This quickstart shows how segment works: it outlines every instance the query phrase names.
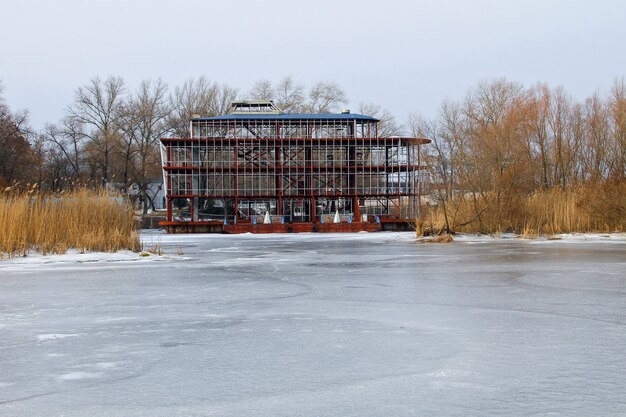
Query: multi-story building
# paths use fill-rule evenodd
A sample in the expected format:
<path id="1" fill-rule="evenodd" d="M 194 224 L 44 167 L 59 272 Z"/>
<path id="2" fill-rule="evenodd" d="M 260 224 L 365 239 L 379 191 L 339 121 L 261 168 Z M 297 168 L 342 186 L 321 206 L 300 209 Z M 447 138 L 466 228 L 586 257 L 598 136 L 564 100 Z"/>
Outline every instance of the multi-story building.
<path id="1" fill-rule="evenodd" d="M 191 119 L 189 138 L 161 138 L 164 180 L 166 193 L 167 221 L 163 223 L 170 231 L 259 232 L 319 231 L 348 231 L 400 229 L 415 221 L 419 208 L 420 145 L 430 141 L 420 138 L 378 137 L 377 118 L 344 111 L 340 114 L 284 114 L 270 101 L 242 101 L 233 103 L 233 112 L 223 116 Z"/>

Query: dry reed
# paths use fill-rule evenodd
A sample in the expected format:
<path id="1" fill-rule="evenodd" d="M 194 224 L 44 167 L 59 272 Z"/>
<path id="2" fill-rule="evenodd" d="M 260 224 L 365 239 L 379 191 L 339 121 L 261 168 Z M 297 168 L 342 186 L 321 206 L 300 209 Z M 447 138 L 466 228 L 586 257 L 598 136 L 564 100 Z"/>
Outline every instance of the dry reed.
<path id="1" fill-rule="evenodd" d="M 0 195 L 0 255 L 6 256 L 25 255 L 32 250 L 43 253 L 63 253 L 72 248 L 81 251 L 100 251 L 111 252 L 123 249 L 136 251 L 140 249 L 139 237 L 134 225 L 132 208 L 120 198 L 109 193 L 81 190 L 60 196 L 46 196 L 38 194 L 32 188 L 28 193 L 12 194 L 9 189 Z"/>
<path id="2" fill-rule="evenodd" d="M 515 196 L 502 206 L 492 205 L 485 201 L 472 201 L 460 198 L 447 204 L 447 215 L 450 232 L 483 233 L 513 232 L 527 237 L 579 232 L 617 232 L 626 230 L 626 183 L 607 183 L 600 185 L 590 185 L 570 188 L 565 190 L 558 188 L 537 191 L 526 197 Z M 418 235 L 440 234 L 445 231 L 445 218 L 443 207 L 427 207 L 418 221 Z"/>

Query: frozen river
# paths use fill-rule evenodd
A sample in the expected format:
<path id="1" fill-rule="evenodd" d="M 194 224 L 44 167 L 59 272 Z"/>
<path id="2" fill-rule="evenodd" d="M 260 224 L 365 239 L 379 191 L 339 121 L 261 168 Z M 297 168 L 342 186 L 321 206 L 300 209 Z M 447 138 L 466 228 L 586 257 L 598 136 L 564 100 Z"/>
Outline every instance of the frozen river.
<path id="1" fill-rule="evenodd" d="M 160 243 L 167 256 L 142 258 L 131 254 L 32 257 L 0 261 L 0 416 L 414 416 L 626 416 L 626 239 L 622 236 L 571 237 L 560 241 L 466 238 L 447 245 L 416 244 L 411 234 L 378 233 L 350 235 L 143 235 L 148 244 Z"/>

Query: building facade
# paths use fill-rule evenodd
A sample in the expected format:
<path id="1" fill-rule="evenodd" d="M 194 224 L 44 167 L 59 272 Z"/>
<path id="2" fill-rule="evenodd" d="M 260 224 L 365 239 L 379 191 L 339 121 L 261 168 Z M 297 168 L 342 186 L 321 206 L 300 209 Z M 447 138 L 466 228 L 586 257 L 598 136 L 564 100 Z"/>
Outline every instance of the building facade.
<path id="1" fill-rule="evenodd" d="M 242 101 L 233 103 L 233 112 L 224 116 L 191 119 L 189 138 L 161 138 L 161 144 L 167 213 L 167 221 L 163 223 L 169 230 L 231 232 L 330 231 L 380 230 L 414 221 L 419 212 L 419 188 L 421 161 L 420 146 L 429 140 L 418 138 L 378 138 L 377 119 L 345 111 L 340 114 L 283 114 L 269 101 Z"/>

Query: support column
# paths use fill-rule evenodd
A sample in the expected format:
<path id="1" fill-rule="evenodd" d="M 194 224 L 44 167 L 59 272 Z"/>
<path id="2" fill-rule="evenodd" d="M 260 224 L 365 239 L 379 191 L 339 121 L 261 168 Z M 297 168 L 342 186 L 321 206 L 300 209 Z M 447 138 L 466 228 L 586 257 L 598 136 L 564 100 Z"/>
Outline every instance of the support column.
<path id="1" fill-rule="evenodd" d="M 236 120 L 233 124 L 233 136 L 234 146 L 233 165 L 232 169 L 233 174 L 234 204 L 234 219 L 235 225 L 239 219 L 238 218 L 238 181 L 238 140 L 236 134 Z M 225 219 L 227 216 L 227 203 L 225 198 L 224 200 L 224 207 Z"/>
<path id="2" fill-rule="evenodd" d="M 199 191 L 199 139 L 197 144 L 194 148 L 194 144 L 192 141 L 191 153 L 192 165 L 192 169 L 191 173 L 192 177 L 191 203 L 192 207 L 191 214 L 192 212 L 192 221 L 198 221 L 199 199 L 198 197 Z"/>
<path id="3" fill-rule="evenodd" d="M 280 125 L 277 121 L 275 130 L 274 147 L 274 171 L 275 183 L 277 199 L 277 214 L 281 217 L 283 214 L 283 198 L 282 181 L 283 167 L 281 154 L 282 152 L 282 141 L 280 137 Z"/>

